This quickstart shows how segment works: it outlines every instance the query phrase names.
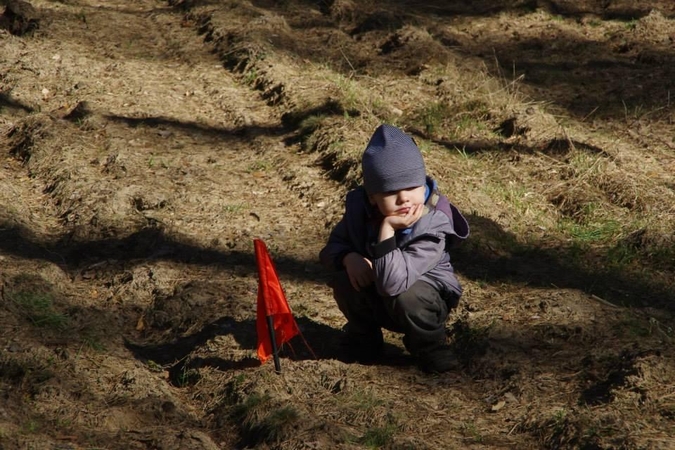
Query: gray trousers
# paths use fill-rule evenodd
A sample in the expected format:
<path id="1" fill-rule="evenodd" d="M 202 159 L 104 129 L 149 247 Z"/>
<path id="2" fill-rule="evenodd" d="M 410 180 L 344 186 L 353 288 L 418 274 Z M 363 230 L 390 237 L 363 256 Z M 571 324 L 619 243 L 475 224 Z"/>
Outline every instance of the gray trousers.
<path id="1" fill-rule="evenodd" d="M 374 285 L 356 291 L 352 286 L 345 270 L 335 274 L 329 285 L 333 290 L 333 294 L 339 308 L 348 321 L 347 332 L 369 336 L 380 333 L 381 328 L 404 334 L 403 342 L 407 350 L 414 355 L 445 342 L 446 337 L 445 326 L 450 310 L 457 305 L 458 300 L 457 296 L 442 296 L 440 292 L 431 285 L 423 281 L 418 281 L 411 286 L 409 290 L 396 296 L 386 297 L 378 294 Z"/>

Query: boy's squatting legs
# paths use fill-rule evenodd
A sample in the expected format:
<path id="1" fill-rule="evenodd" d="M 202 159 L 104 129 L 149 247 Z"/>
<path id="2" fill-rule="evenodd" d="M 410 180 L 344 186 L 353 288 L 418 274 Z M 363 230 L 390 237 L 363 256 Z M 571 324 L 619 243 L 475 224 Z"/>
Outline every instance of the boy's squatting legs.
<path id="1" fill-rule="evenodd" d="M 378 295 L 374 286 L 357 291 L 353 288 L 345 271 L 335 273 L 330 285 L 339 308 L 347 319 L 348 323 L 346 330 L 356 345 L 364 346 L 364 352 L 379 352 L 382 348 L 382 336 L 380 328 L 385 328 L 395 332 L 404 333 L 403 341 L 406 348 L 411 354 L 421 358 L 420 365 L 424 365 L 423 359 L 429 359 L 428 353 L 438 352 L 445 342 L 445 323 L 451 308 L 456 306 L 457 298 L 445 299 L 434 287 L 423 281 L 418 281 L 407 291 L 395 297 L 383 297 Z M 371 355 L 371 360 L 378 355 Z"/>

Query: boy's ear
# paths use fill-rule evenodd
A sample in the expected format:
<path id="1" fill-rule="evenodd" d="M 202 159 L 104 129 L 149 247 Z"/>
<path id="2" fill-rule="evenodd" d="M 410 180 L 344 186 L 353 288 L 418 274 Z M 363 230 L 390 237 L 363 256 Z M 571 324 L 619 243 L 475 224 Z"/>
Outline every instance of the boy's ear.
<path id="1" fill-rule="evenodd" d="M 371 205 L 376 205 L 376 201 L 374 195 L 375 194 L 368 194 L 368 199 Z"/>

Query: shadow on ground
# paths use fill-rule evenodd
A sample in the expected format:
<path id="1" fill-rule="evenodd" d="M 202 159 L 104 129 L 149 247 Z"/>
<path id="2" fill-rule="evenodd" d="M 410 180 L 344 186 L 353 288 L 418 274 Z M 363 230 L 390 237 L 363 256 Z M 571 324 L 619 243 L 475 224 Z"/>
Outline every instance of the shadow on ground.
<path id="1" fill-rule="evenodd" d="M 195 122 L 180 121 L 169 117 L 133 117 L 114 115 L 105 115 L 104 118 L 109 121 L 122 123 L 133 128 L 144 126 L 148 127 L 175 131 L 191 135 L 199 135 L 218 140 L 221 144 L 223 140 L 238 140 L 247 141 L 254 137 L 263 135 L 272 136 L 281 136 L 287 131 L 282 126 L 276 127 L 248 126 L 225 128 L 209 126 Z"/>
<path id="2" fill-rule="evenodd" d="M 547 248 L 519 243 L 514 235 L 506 231 L 497 223 L 487 218 L 472 213 L 466 217 L 472 227 L 472 235 L 466 243 L 455 252 L 453 264 L 460 273 L 472 279 L 490 283 L 503 282 L 548 288 L 569 288 L 578 289 L 592 295 L 594 294 L 618 306 L 635 307 L 649 307 L 675 311 L 675 294 L 668 285 L 662 284 L 648 275 L 632 273 L 627 269 L 598 267 L 595 271 L 581 266 L 591 260 L 602 260 L 603 248 L 582 250 L 562 247 Z"/>
<path id="3" fill-rule="evenodd" d="M 0 223 L 0 252 L 28 259 L 47 261 L 56 264 L 73 278 L 77 277 L 80 273 L 96 263 L 111 260 L 131 266 L 144 264 L 150 261 L 165 260 L 184 264 L 246 267 L 253 274 L 257 269 L 253 253 L 238 250 L 224 251 L 206 248 L 191 243 L 187 237 L 183 242 L 169 237 L 160 229 L 152 227 L 144 228 L 123 237 L 80 242 L 71 240 L 69 234 L 52 241 L 42 241 L 25 228 L 17 225 Z M 316 272 L 304 270 L 310 262 L 282 256 L 283 264 L 278 264 L 278 270 L 288 277 L 294 279 L 318 280 Z"/>
<path id="4" fill-rule="evenodd" d="M 146 362 L 150 361 L 167 367 L 173 384 L 180 386 L 187 384 L 184 375 L 192 370 L 208 366 L 224 371 L 258 367 L 261 363 L 255 355 L 258 341 L 255 319 L 238 321 L 230 317 L 221 317 L 193 334 L 162 343 L 140 343 L 125 339 L 125 346 L 140 360 Z M 337 343 L 343 332 L 305 317 L 297 317 L 296 321 L 302 332 L 302 336 L 297 336 L 280 348 L 280 358 L 296 360 L 322 359 L 333 359 L 349 363 L 354 361 L 341 350 Z M 198 351 L 205 343 L 219 335 L 232 335 L 243 350 L 250 350 L 251 356 L 236 360 L 230 360 L 218 357 L 200 357 Z M 403 349 L 387 343 L 383 358 L 377 361 L 378 365 L 397 366 L 406 365 L 412 363 L 412 358 L 404 354 Z"/>
<path id="5" fill-rule="evenodd" d="M 10 113 L 15 114 L 25 113 L 24 114 L 35 112 L 33 107 L 24 104 L 12 98 L 12 96 L 5 92 L 0 92 L 0 111 L 7 109 Z"/>
<path id="6" fill-rule="evenodd" d="M 650 307 L 673 310 L 675 295 L 668 287 L 627 270 L 599 268 L 591 271 L 574 262 L 579 249 L 563 248 L 548 248 L 519 244 L 515 236 L 507 232 L 497 223 L 487 218 L 475 214 L 467 216 L 473 235 L 455 252 L 453 262 L 457 271 L 469 278 L 489 283 L 504 282 L 525 284 L 542 287 L 572 288 L 598 295 L 619 306 Z M 23 258 L 49 261 L 59 266 L 73 278 L 88 267 L 102 261 L 112 260 L 132 265 L 141 264 L 154 260 L 168 260 L 183 264 L 233 266 L 245 267 L 252 274 L 257 270 L 253 253 L 237 250 L 227 251 L 205 248 L 191 243 L 187 237 L 183 241 L 169 237 L 159 228 L 144 228 L 123 237 L 73 243 L 67 235 L 50 242 L 42 241 L 26 228 L 9 223 L 0 223 L 0 251 Z M 277 264 L 277 270 L 288 278 L 321 282 L 326 279 L 316 261 L 297 260 L 279 255 L 284 264 Z M 598 256 L 593 253 L 607 249 L 588 249 L 585 257 Z M 304 270 L 309 264 L 314 270 Z"/>

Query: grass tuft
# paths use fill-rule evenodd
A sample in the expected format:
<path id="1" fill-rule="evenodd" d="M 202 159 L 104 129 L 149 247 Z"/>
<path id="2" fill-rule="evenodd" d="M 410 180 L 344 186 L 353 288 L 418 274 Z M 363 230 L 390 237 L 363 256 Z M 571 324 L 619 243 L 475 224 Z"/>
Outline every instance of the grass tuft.
<path id="1" fill-rule="evenodd" d="M 253 446 L 262 443 L 276 443 L 287 437 L 300 417 L 296 409 L 289 405 L 274 405 L 272 399 L 269 395 L 256 393 L 246 397 L 244 401 L 234 406 L 230 413 L 230 420 L 239 427 L 244 445 Z"/>
<path id="2" fill-rule="evenodd" d="M 390 444 L 393 440 L 396 429 L 395 425 L 391 424 L 380 427 L 375 427 L 367 430 L 360 440 L 360 443 L 369 448 L 381 448 Z"/>
<path id="3" fill-rule="evenodd" d="M 34 326 L 60 330 L 64 330 L 68 325 L 70 320 L 68 316 L 60 313 L 54 309 L 52 297 L 45 293 L 35 292 L 20 291 L 9 296 L 10 301 L 19 309 L 21 315 L 30 321 Z"/>

